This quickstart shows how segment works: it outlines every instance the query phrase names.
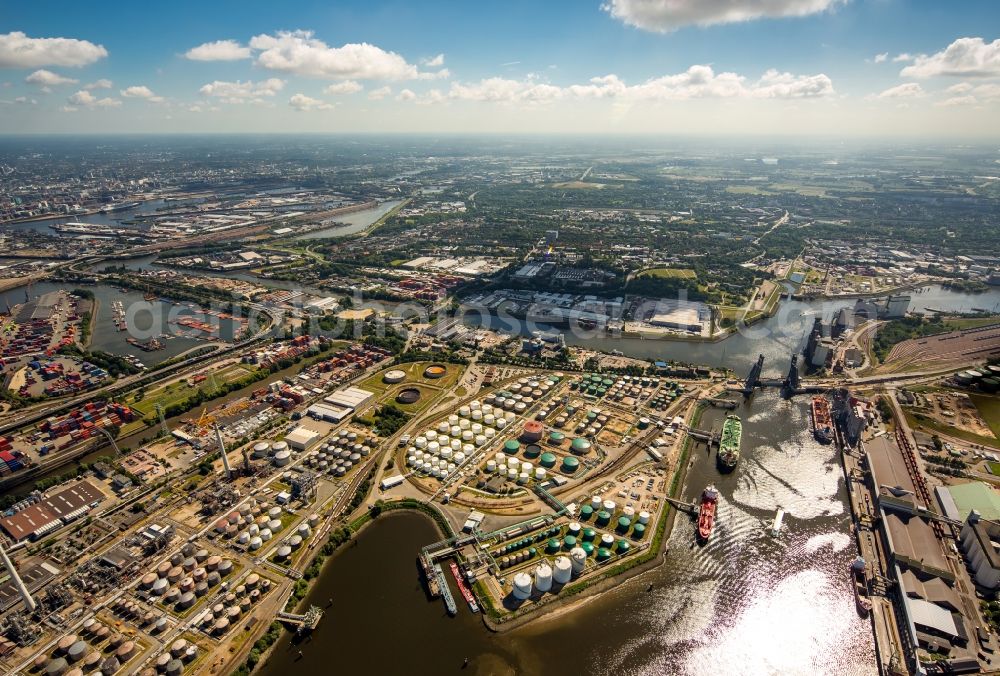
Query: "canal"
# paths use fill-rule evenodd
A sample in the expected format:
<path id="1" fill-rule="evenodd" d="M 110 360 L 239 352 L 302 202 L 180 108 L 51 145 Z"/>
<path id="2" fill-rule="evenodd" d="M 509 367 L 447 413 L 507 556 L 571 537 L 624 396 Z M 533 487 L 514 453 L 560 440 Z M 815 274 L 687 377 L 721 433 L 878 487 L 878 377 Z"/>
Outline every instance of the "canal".
<path id="1" fill-rule="evenodd" d="M 275 676 L 295 671 L 316 673 L 331 669 L 392 674 L 434 674 L 460 672 L 467 656 L 471 674 L 618 674 L 865 675 L 877 673 L 870 622 L 857 616 L 847 569 L 856 553 L 842 472 L 835 448 L 817 443 L 809 432 L 808 398 L 783 401 L 775 391 L 763 391 L 735 411 L 744 419 L 743 457 L 733 473 L 721 476 L 712 453 L 695 448 L 683 498 L 694 502 L 707 484 L 714 483 L 721 491 L 717 526 L 707 546 L 695 545 L 694 525 L 686 516 L 675 521 L 665 564 L 561 615 L 502 634 L 491 634 L 462 603 L 457 617 L 448 618 L 440 601 L 427 600 L 415 562 L 419 549 L 440 537 L 427 517 L 415 514 L 384 516 L 331 559 L 308 600 L 321 606 L 334 602 L 314 636 L 299 644 L 283 636 L 261 674 Z M 787 510 L 783 530 L 776 538 L 769 530 L 777 507 Z M 700 426 L 720 426 L 724 411 L 708 409 Z"/>

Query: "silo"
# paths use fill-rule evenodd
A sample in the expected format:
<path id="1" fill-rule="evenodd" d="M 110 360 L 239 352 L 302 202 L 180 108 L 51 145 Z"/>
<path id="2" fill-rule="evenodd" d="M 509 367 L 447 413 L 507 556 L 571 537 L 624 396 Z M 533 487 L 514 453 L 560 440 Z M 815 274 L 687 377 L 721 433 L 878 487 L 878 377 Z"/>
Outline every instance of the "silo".
<path id="1" fill-rule="evenodd" d="M 604 510 L 610 513 L 614 513 L 616 507 L 616 503 L 612 500 L 609 499 L 604 501 L 602 506 Z"/>
<path id="2" fill-rule="evenodd" d="M 534 573 L 534 584 L 536 589 L 540 592 L 546 592 L 551 589 L 553 580 L 553 572 L 552 568 L 547 562 L 543 562 L 536 567 Z"/>
<path id="3" fill-rule="evenodd" d="M 81 640 L 77 640 L 67 649 L 66 654 L 69 662 L 78 662 L 85 656 L 87 649 L 87 644 Z"/>
<path id="4" fill-rule="evenodd" d="M 587 554 L 582 547 L 575 547 L 570 552 L 569 556 L 572 567 L 572 573 L 578 575 L 585 569 Z"/>
<path id="5" fill-rule="evenodd" d="M 525 600 L 530 597 L 532 589 L 532 579 L 527 573 L 521 572 L 514 576 L 513 585 L 513 594 L 516 599 Z"/>
<path id="6" fill-rule="evenodd" d="M 207 575 L 205 582 L 210 588 L 218 585 L 221 581 L 221 576 L 218 571 L 214 571 Z"/>
<path id="7" fill-rule="evenodd" d="M 168 581 L 164 578 L 160 578 L 155 581 L 150 590 L 150 593 L 156 596 L 162 595 L 166 592 L 169 585 Z"/>
<path id="8" fill-rule="evenodd" d="M 559 556 L 554 560 L 552 577 L 553 581 L 558 584 L 566 584 L 572 578 L 572 565 L 569 557 L 565 556 Z"/>
<path id="9" fill-rule="evenodd" d="M 48 662 L 45 668 L 45 672 L 47 676 L 61 676 L 66 673 L 69 667 L 66 659 L 59 657 Z"/>
<path id="10" fill-rule="evenodd" d="M 195 597 L 194 593 L 189 591 L 181 594 L 177 601 L 177 605 L 182 609 L 187 609 L 193 606 L 195 601 Z"/>

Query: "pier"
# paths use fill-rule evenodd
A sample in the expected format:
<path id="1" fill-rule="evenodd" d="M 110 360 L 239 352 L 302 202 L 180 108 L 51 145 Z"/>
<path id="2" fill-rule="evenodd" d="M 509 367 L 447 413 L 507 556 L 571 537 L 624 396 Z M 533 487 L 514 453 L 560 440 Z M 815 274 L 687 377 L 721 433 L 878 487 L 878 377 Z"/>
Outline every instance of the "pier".
<path id="1" fill-rule="evenodd" d="M 287 624 L 295 626 L 298 634 L 303 634 L 315 630 L 323 616 L 324 610 L 316 606 L 312 606 L 303 614 L 297 614 L 285 612 L 279 612 L 276 617 L 277 620 Z"/>
<path id="2" fill-rule="evenodd" d="M 693 503 L 689 503 L 669 497 L 666 497 L 666 501 L 677 510 L 685 512 L 692 515 L 697 515 L 699 510 L 699 506 Z"/>
<path id="3" fill-rule="evenodd" d="M 457 614 L 457 606 L 449 585 L 448 585 L 442 568 L 439 564 L 435 563 L 433 567 L 434 575 L 437 580 L 438 586 L 447 611 L 451 616 Z"/>

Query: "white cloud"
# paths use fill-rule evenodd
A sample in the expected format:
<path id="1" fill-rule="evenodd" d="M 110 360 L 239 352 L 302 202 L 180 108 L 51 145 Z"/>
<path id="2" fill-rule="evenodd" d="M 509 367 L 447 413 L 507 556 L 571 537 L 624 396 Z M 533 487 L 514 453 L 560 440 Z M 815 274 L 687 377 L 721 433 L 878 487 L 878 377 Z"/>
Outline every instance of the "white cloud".
<path id="1" fill-rule="evenodd" d="M 94 44 L 88 41 L 68 38 L 31 38 L 19 30 L 5 34 L 0 34 L 0 68 L 35 68 L 43 66 L 55 66 L 78 67 L 90 64 L 108 55 L 104 46 Z"/>
<path id="2" fill-rule="evenodd" d="M 445 58 L 443 52 L 433 57 L 427 58 L 421 60 L 421 64 L 425 66 L 435 68 L 439 68 L 444 65 Z"/>
<path id="3" fill-rule="evenodd" d="M 904 83 L 899 85 L 889 88 L 877 94 L 874 98 L 880 99 L 903 98 L 915 98 L 925 96 L 925 92 L 919 83 Z"/>
<path id="4" fill-rule="evenodd" d="M 99 89 L 110 89 L 112 86 L 112 81 L 108 79 L 99 79 L 95 81 L 84 85 L 84 89 L 90 90 Z"/>
<path id="5" fill-rule="evenodd" d="M 389 86 L 383 86 L 383 87 L 373 90 L 367 95 L 370 100 L 380 100 L 385 98 L 390 95 L 392 91 Z"/>
<path id="6" fill-rule="evenodd" d="M 310 97 L 300 93 L 297 93 L 290 98 L 289 105 L 293 108 L 299 111 L 320 110 L 330 110 L 334 108 L 334 104 L 328 103 L 321 100 Z"/>
<path id="7" fill-rule="evenodd" d="M 835 94 L 831 78 L 824 74 L 797 76 L 787 72 L 781 73 L 775 70 L 768 70 L 758 82 L 751 87 L 751 96 L 761 98 L 793 99 L 825 97 Z"/>
<path id="8" fill-rule="evenodd" d="M 799 17 L 821 12 L 847 1 L 843 0 L 608 0 L 602 6 L 610 15 L 628 25 L 654 32 L 669 32 L 688 25 L 704 26 L 745 21 L 767 17 Z"/>
<path id="9" fill-rule="evenodd" d="M 904 52 L 899 54 L 891 60 L 896 63 L 913 61 L 911 60 L 915 59 L 913 55 Z"/>
<path id="10" fill-rule="evenodd" d="M 873 62 L 877 64 L 887 61 L 889 55 L 888 52 L 883 52 L 885 53 L 876 54 L 873 59 Z"/>
<path id="11" fill-rule="evenodd" d="M 189 60 L 204 61 L 233 61 L 251 58 L 251 48 L 241 45 L 238 41 L 231 40 L 220 40 L 202 44 L 187 51 L 184 56 Z"/>
<path id="12" fill-rule="evenodd" d="M 942 101 L 937 104 L 938 106 L 951 107 L 959 106 L 974 105 L 978 103 L 978 100 L 973 96 L 959 96 L 957 97 L 952 97 Z"/>
<path id="13" fill-rule="evenodd" d="M 415 65 L 409 63 L 400 55 L 367 43 L 351 43 L 338 47 L 332 47 L 313 37 L 312 31 L 281 31 L 273 35 L 259 34 L 250 40 L 250 48 L 259 51 L 256 60 L 257 65 L 272 70 L 297 74 L 302 76 L 327 79 L 362 79 L 403 80 L 439 76 L 435 74 L 421 73 Z"/>
<path id="14" fill-rule="evenodd" d="M 402 89 L 396 98 L 399 101 L 414 101 L 417 97 L 416 93 L 409 89 Z"/>
<path id="15" fill-rule="evenodd" d="M 60 75 L 45 69 L 39 69 L 28 75 L 25 79 L 26 83 L 38 85 L 47 87 L 70 84 L 76 84 L 78 80 Z"/>
<path id="16" fill-rule="evenodd" d="M 958 38 L 943 50 L 932 55 L 920 55 L 914 58 L 913 63 L 902 70 L 900 76 L 905 77 L 926 78 L 942 76 L 969 77 L 1000 77 L 1000 38 L 988 44 L 980 37 Z"/>
<path id="17" fill-rule="evenodd" d="M 235 103 L 251 101 L 260 101 L 264 97 L 272 97 L 282 90 L 285 84 L 283 80 L 276 78 L 269 79 L 256 82 L 250 81 L 242 82 L 214 81 L 201 87 L 198 91 L 205 96 L 218 98 L 227 103 Z"/>
<path id="18" fill-rule="evenodd" d="M 1000 84 L 990 83 L 975 86 L 967 82 L 962 82 L 946 88 L 945 93 L 952 97 L 936 104 L 943 106 L 972 105 L 1000 100 Z"/>
<path id="19" fill-rule="evenodd" d="M 14 103 L 25 105 L 36 105 L 37 101 L 36 99 L 23 96 L 19 96 L 14 99 Z"/>
<path id="20" fill-rule="evenodd" d="M 540 103 L 564 98 L 595 99 L 615 99 L 637 101 L 659 101 L 718 98 L 799 99 L 824 97 L 834 94 L 832 81 L 825 74 L 809 75 L 796 75 L 769 70 L 756 82 L 748 83 L 746 77 L 730 72 L 715 73 L 709 65 L 694 65 L 684 72 L 651 79 L 639 84 L 628 85 L 615 74 L 591 78 L 588 83 L 561 87 L 541 82 L 534 78 L 518 80 L 495 77 L 469 84 L 453 83 L 448 94 L 449 99 L 495 102 L 517 102 Z"/>
<path id="21" fill-rule="evenodd" d="M 358 82 L 351 80 L 345 80 L 345 81 L 334 83 L 327 86 L 324 90 L 325 93 L 332 95 L 342 95 L 356 93 L 362 90 L 363 86 Z"/>
<path id="22" fill-rule="evenodd" d="M 147 86 L 141 85 L 127 87 L 127 88 L 120 91 L 121 96 L 128 98 L 134 98 L 146 100 L 155 103 L 160 103 L 164 101 L 164 97 L 156 95 Z"/>
<path id="23" fill-rule="evenodd" d="M 79 107 L 87 108 L 110 107 L 117 107 L 121 105 L 121 101 L 111 98 L 103 98 L 99 99 L 90 92 L 86 90 L 80 90 L 70 96 L 67 100 L 71 107 L 75 109 Z"/>

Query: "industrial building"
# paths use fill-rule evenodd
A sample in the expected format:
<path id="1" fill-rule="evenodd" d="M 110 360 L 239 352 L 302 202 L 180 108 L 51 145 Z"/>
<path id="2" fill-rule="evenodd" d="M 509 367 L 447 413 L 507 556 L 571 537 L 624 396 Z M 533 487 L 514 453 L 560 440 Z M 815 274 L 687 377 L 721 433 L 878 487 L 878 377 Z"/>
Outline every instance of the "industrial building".
<path id="1" fill-rule="evenodd" d="M 961 530 L 960 541 L 961 549 L 972 569 L 974 578 L 977 584 L 994 591 L 1000 587 L 1000 522 L 984 519 L 974 509 L 968 516 Z"/>
<path id="2" fill-rule="evenodd" d="M 297 451 L 304 451 L 310 449 L 320 441 L 321 435 L 317 432 L 300 425 L 294 429 L 285 436 L 285 440 L 291 448 Z"/>
<path id="3" fill-rule="evenodd" d="M 325 398 L 324 402 L 353 411 L 360 407 L 373 398 L 374 394 L 372 392 L 356 387 L 351 386 L 335 392 Z"/>
<path id="4" fill-rule="evenodd" d="M 80 481 L 69 487 L 43 498 L 38 502 L 0 520 L 0 527 L 15 541 L 21 541 L 30 538 L 36 538 L 74 520 L 88 511 L 93 506 L 103 500 L 105 496 L 100 490 L 88 481 Z"/>

